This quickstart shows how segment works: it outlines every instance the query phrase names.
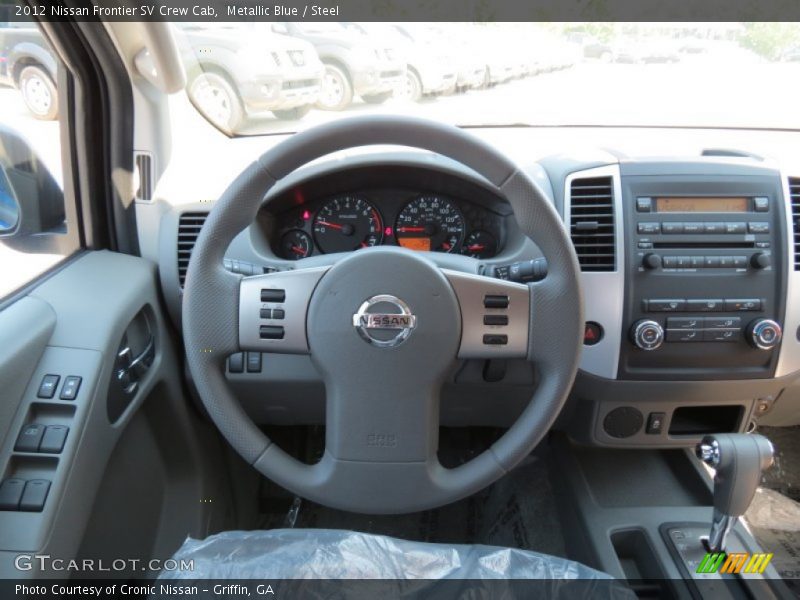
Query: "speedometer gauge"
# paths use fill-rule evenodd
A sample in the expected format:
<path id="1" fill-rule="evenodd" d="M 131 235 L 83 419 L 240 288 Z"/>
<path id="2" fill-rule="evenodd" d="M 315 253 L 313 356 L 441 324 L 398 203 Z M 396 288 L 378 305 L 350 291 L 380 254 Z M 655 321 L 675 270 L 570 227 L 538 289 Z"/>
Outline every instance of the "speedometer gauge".
<path id="1" fill-rule="evenodd" d="M 370 203 L 360 196 L 344 195 L 328 200 L 317 213 L 313 223 L 313 231 L 317 245 L 323 253 L 347 252 L 366 247 L 380 245 L 383 235 L 381 218 L 377 210 Z"/>
<path id="2" fill-rule="evenodd" d="M 423 195 L 413 200 L 403 208 L 397 219 L 396 228 L 396 237 L 399 245 L 415 250 L 447 252 L 457 251 L 463 239 L 465 229 L 463 216 L 455 204 L 450 200 L 434 195 Z"/>

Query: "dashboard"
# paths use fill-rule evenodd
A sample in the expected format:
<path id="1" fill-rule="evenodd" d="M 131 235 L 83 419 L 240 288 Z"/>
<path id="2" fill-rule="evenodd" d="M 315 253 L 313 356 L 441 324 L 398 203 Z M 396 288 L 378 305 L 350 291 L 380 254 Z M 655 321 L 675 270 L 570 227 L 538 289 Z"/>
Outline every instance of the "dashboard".
<path id="1" fill-rule="evenodd" d="M 307 201 L 275 215 L 275 233 L 272 245 L 275 254 L 287 260 L 299 260 L 313 255 L 352 251 L 382 245 L 395 245 L 413 250 L 460 254 L 476 258 L 492 258 L 498 253 L 503 233 L 502 216 L 484 207 L 464 199 L 426 190 L 386 189 L 359 189 Z"/>
<path id="2" fill-rule="evenodd" d="M 352 251 L 383 245 L 401 246 L 413 250 L 465 256 L 481 259 L 492 258 L 502 253 L 507 239 L 510 207 L 504 200 L 478 184 L 449 175 L 397 165 L 383 165 L 379 167 L 345 169 L 333 174 L 310 179 L 283 191 L 260 214 L 261 231 L 274 255 L 285 260 L 296 261 L 313 256 Z"/>
<path id="3" fill-rule="evenodd" d="M 628 158 L 604 153 L 546 156 L 524 167 L 551 200 L 571 236 L 581 268 L 586 330 L 580 366 L 564 426 L 578 442 L 615 447 L 670 447 L 690 445 L 707 432 L 744 431 L 753 421 L 787 413 L 800 399 L 794 383 L 800 370 L 800 288 L 799 241 L 800 180 L 790 177 L 774 163 L 747 156 L 704 156 L 665 158 Z M 419 153 L 378 152 L 321 162 L 289 176 L 271 191 L 252 225 L 236 238 L 226 254 L 226 267 L 244 276 L 327 264 L 329 254 L 367 251 L 373 246 L 392 245 L 426 253 L 441 267 L 522 282 L 544 258 L 535 243 L 521 232 L 509 204 L 499 190 L 458 164 Z M 523 360 L 489 361 L 466 360 L 441 392 L 442 424 L 505 426 L 524 408 L 537 381 L 535 367 Z M 262 423 L 287 424 L 323 422 L 325 388 L 309 357 L 267 355 L 256 373 L 246 368 L 228 375 L 246 410 Z M 188 262 L 187 235 L 195 235 L 210 208 L 194 203 L 169 212 L 162 222 L 161 278 L 175 320 L 180 323 L 180 284 Z M 538 276 L 547 276 L 545 263 Z"/>

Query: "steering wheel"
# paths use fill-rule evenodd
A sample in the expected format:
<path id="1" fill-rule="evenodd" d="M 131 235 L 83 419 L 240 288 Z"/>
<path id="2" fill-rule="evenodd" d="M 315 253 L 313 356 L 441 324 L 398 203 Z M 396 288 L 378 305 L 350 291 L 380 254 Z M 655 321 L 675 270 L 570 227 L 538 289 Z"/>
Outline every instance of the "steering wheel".
<path id="1" fill-rule="evenodd" d="M 492 147 L 456 127 L 409 117 L 371 116 L 339 120 L 301 132 L 271 149 L 243 171 L 217 201 L 197 239 L 187 273 L 183 303 L 183 334 L 189 368 L 208 414 L 233 448 L 263 475 L 296 494 L 331 507 L 358 512 L 390 514 L 423 510 L 453 502 L 486 487 L 518 464 L 544 437 L 560 412 L 575 378 L 583 332 L 583 309 L 578 262 L 566 230 L 554 207 L 532 180 Z M 434 254 L 386 246 L 330 256 L 331 264 L 243 278 L 223 269 L 223 256 L 234 237 L 253 222 L 268 190 L 281 178 L 314 159 L 348 148 L 378 144 L 402 145 L 438 153 L 463 163 L 491 182 L 510 203 L 521 230 L 536 242 L 548 261 L 549 273 L 543 281 L 526 285 L 437 267 Z M 317 464 L 305 464 L 284 452 L 253 423 L 229 390 L 224 375 L 227 356 L 242 351 L 310 354 L 324 381 L 326 393 L 325 453 Z M 460 358 L 526 358 L 536 364 L 539 380 L 532 399 L 512 427 L 486 451 L 456 468 L 444 468 L 437 459 L 440 390 Z"/>

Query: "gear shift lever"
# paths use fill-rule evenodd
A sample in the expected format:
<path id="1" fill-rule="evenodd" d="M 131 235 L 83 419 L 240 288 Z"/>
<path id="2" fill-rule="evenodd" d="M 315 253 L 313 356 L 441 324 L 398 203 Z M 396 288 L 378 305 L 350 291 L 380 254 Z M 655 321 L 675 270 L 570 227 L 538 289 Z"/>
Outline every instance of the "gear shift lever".
<path id="1" fill-rule="evenodd" d="M 767 438 L 756 434 L 715 434 L 704 437 L 696 449 L 697 457 L 716 470 L 714 481 L 714 512 L 708 543 L 710 552 L 719 552 L 724 550 L 726 537 L 740 516 L 744 514 L 752 501 L 761 478 L 762 471 L 771 466 L 773 459 L 773 447 Z"/>

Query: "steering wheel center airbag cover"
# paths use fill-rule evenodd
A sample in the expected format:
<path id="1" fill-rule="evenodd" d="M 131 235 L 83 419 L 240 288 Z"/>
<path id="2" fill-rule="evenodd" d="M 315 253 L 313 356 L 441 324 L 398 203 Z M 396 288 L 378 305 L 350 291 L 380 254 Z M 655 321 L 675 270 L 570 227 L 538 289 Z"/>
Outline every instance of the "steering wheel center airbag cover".
<path id="1" fill-rule="evenodd" d="M 321 280 L 310 302 L 307 327 L 311 356 L 325 380 L 328 423 L 347 424 L 347 427 L 327 427 L 327 449 L 336 459 L 387 462 L 426 461 L 435 451 L 435 429 L 426 427 L 437 419 L 439 391 L 446 375 L 454 365 L 459 346 L 461 326 L 460 310 L 454 291 L 441 271 L 426 259 L 409 251 L 395 248 L 378 248 L 356 253 L 333 266 Z M 386 295 L 401 299 L 415 317 L 416 327 L 402 342 L 388 347 L 366 342 L 353 325 L 353 316 L 367 300 Z M 382 333 L 394 336 L 407 329 L 369 330 L 370 336 Z M 379 308 L 387 301 L 379 301 L 373 305 Z M 347 431 L 346 435 L 337 436 L 336 431 Z"/>

